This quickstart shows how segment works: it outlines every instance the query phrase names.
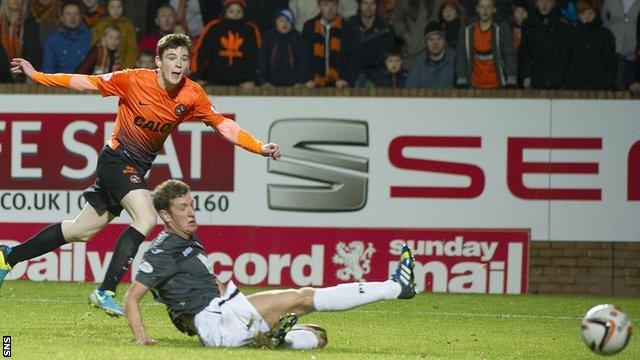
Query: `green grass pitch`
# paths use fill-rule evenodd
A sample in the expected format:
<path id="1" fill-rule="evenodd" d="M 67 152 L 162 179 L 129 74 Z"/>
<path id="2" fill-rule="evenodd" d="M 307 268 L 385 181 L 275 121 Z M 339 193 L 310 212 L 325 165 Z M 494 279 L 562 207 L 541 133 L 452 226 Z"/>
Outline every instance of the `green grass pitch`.
<path id="1" fill-rule="evenodd" d="M 434 359 L 598 359 L 581 341 L 579 328 L 581 318 L 590 307 L 602 303 L 615 303 L 631 317 L 633 324 L 640 327 L 640 298 L 552 295 L 528 295 L 516 296 L 494 295 L 421 294 L 412 300 L 386 301 L 339 313 L 317 313 L 302 317 L 301 323 L 316 323 L 328 329 L 329 345 L 324 349 L 309 351 L 276 351 L 249 349 L 209 349 L 201 347 L 196 338 L 190 338 L 174 329 L 167 316 L 164 306 L 154 303 L 149 293 L 143 300 L 142 310 L 148 333 L 159 342 L 154 346 L 137 346 L 132 343 L 132 336 L 124 319 L 112 318 L 88 305 L 88 295 L 95 285 L 89 284 L 14 281 L 5 283 L 0 291 L 0 335 L 12 335 L 12 359 L 200 359 L 204 358 L 245 359 L 290 358 L 297 359 L 407 358 Z M 627 348 L 613 359 L 640 359 L 640 340 L 633 337 Z M 246 288 L 245 294 L 258 290 Z M 121 285 L 119 297 L 125 292 Z"/>

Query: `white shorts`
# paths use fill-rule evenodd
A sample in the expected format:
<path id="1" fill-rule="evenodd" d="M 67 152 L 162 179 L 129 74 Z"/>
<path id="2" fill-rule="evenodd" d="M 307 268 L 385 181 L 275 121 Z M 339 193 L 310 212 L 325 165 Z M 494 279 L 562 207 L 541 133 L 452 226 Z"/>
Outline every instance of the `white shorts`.
<path id="1" fill-rule="evenodd" d="M 198 335 L 202 344 L 208 347 L 240 347 L 246 345 L 260 332 L 266 332 L 270 329 L 255 308 L 239 290 L 231 280 L 227 285 L 225 293 L 221 296 L 213 299 L 207 307 L 194 316 L 194 322 Z"/>

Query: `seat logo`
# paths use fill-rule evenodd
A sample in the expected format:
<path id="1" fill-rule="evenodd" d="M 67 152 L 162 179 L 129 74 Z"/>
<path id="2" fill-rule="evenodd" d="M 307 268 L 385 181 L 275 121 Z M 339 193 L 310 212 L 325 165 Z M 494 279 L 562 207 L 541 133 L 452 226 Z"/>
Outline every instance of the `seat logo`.
<path id="1" fill-rule="evenodd" d="M 355 211 L 362 209 L 366 205 L 368 181 L 367 177 L 369 160 L 363 157 L 325 150 L 326 146 L 368 146 L 368 124 L 363 121 L 335 119 L 283 119 L 272 123 L 269 132 L 269 141 L 280 143 L 282 158 L 278 161 L 268 161 L 268 172 L 286 176 L 290 178 L 312 180 L 322 185 L 269 184 L 267 187 L 269 208 L 274 210 L 330 212 Z"/>

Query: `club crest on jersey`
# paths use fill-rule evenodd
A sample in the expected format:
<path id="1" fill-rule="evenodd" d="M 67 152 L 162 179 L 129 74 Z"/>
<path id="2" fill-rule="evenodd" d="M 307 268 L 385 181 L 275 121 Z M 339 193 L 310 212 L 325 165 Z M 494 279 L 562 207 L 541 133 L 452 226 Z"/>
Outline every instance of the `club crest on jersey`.
<path id="1" fill-rule="evenodd" d="M 135 183 L 137 184 L 141 182 L 142 180 L 140 176 L 136 174 L 134 174 L 130 176 L 130 182 Z"/>
<path id="2" fill-rule="evenodd" d="M 175 115 L 179 117 L 183 115 L 186 111 L 186 106 L 179 104 L 175 109 Z"/>

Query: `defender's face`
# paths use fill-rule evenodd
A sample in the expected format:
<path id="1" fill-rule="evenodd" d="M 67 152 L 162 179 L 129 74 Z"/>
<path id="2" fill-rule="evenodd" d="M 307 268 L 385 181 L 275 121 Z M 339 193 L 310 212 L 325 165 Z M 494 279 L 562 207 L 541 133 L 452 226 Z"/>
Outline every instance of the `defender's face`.
<path id="1" fill-rule="evenodd" d="M 166 84 L 177 85 L 182 81 L 184 74 L 189 67 L 189 52 L 187 48 L 183 47 L 168 49 L 163 53 L 162 58 L 156 57 L 156 64 Z"/>
<path id="2" fill-rule="evenodd" d="M 167 212 L 169 216 L 169 221 L 165 221 L 168 228 L 174 232 L 191 236 L 197 229 L 197 224 L 195 218 L 195 209 L 193 205 L 193 200 L 190 194 L 188 193 L 170 201 L 170 206 Z"/>

